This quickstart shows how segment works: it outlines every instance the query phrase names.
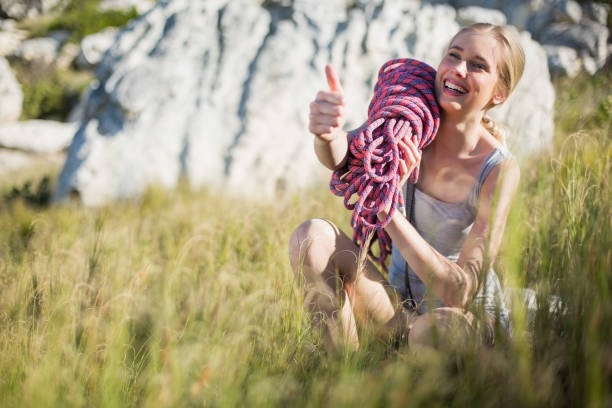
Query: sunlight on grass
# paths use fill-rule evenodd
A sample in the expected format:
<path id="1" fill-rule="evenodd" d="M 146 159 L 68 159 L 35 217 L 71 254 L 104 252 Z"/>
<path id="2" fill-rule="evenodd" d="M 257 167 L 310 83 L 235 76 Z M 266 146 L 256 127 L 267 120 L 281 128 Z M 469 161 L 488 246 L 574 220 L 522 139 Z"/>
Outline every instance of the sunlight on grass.
<path id="1" fill-rule="evenodd" d="M 330 406 L 610 406 L 612 402 L 612 263 L 610 170 L 612 151 L 607 95 L 599 89 L 611 83 L 609 75 L 583 84 L 584 96 L 563 83 L 558 84 L 558 126 L 553 153 L 537 156 L 522 165 L 521 188 L 509 220 L 504 247 L 495 265 L 507 286 L 534 288 L 539 305 L 530 325 L 518 298 L 513 303 L 513 339 L 485 349 L 476 346 L 455 350 L 397 349 L 362 331 L 362 348 L 356 353 L 326 354 L 302 306 L 301 292 L 288 265 L 287 245 L 292 229 L 310 217 L 328 217 L 347 231 L 349 214 L 324 185 L 267 204 L 240 200 L 208 191 L 189 192 L 184 186 L 171 193 L 152 188 L 139 200 L 91 210 L 72 203 L 40 209 L 18 197 L 0 202 L 0 406 Z M 555 308 L 550 303 L 556 296 L 563 302 Z"/>

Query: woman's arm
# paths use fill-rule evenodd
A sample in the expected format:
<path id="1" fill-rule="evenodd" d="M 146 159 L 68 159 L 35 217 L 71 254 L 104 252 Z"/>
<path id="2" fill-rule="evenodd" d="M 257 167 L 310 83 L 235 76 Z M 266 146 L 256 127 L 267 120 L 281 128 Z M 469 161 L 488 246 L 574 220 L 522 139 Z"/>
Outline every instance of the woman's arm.
<path id="1" fill-rule="evenodd" d="M 348 133 L 342 130 L 345 121 L 344 116 L 344 102 L 343 89 L 337 76 L 331 65 L 326 65 L 325 71 L 330 91 L 319 91 L 314 101 L 310 103 L 309 122 L 309 131 L 315 135 L 314 142 L 314 149 L 318 159 L 325 166 L 331 170 L 339 168 L 345 164 L 348 151 Z"/>
<path id="2" fill-rule="evenodd" d="M 342 167 L 346 162 L 348 154 L 349 137 L 348 133 L 340 130 L 331 140 L 327 140 L 315 135 L 314 142 L 314 147 L 315 153 L 320 162 L 326 167 L 331 170 L 335 170 Z"/>
<path id="3" fill-rule="evenodd" d="M 457 263 L 450 261 L 427 243 L 405 217 L 396 212 L 385 229 L 412 269 L 434 294 L 447 306 L 466 308 L 470 304 L 499 250 L 512 200 L 517 188 L 520 174 L 519 166 L 514 159 L 509 159 L 497 166 L 488 176 L 481 189 L 475 222 L 464 244 Z M 383 211 L 379 216 L 381 218 L 385 215 Z"/>

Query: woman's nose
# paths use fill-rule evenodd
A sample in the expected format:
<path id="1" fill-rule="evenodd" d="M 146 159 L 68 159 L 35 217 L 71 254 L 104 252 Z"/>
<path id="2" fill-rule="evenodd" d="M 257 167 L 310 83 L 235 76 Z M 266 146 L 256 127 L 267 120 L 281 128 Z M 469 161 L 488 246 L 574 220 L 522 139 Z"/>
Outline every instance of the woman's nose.
<path id="1" fill-rule="evenodd" d="M 454 65 L 453 70 L 459 77 L 465 77 L 467 72 L 467 65 L 465 61 L 461 60 Z"/>

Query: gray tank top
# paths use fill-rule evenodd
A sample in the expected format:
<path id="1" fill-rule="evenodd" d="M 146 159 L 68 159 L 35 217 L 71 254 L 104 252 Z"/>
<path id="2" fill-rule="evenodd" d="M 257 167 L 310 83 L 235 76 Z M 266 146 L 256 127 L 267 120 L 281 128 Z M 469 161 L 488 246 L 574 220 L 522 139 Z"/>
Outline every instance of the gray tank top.
<path id="1" fill-rule="evenodd" d="M 494 167 L 513 155 L 504 147 L 498 147 L 486 157 L 475 182 L 464 200 L 458 203 L 446 203 L 430 196 L 416 188 L 413 205 L 414 209 L 414 226 L 421 236 L 439 252 L 450 260 L 456 262 L 466 238 L 470 231 L 475 219 L 479 194 L 484 181 Z M 500 282 L 494 271 L 490 270 L 474 301 L 476 305 L 482 304 L 486 311 L 494 315 L 499 314 L 500 322 L 509 329 L 509 312 L 504 303 L 503 293 Z M 412 297 L 417 306 L 417 311 L 420 315 L 431 309 L 444 306 L 444 304 L 432 294 L 428 292 L 425 284 L 408 266 L 408 275 Z M 390 284 L 394 287 L 408 300 L 405 279 L 405 261 L 397 247 L 393 243 L 389 278 Z M 405 209 L 400 209 L 405 215 Z"/>

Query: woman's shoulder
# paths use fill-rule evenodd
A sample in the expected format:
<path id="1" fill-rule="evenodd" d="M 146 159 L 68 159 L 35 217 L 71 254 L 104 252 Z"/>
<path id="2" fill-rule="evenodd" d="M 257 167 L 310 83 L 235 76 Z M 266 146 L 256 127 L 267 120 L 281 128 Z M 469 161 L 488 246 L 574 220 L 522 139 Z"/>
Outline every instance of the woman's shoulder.
<path id="1" fill-rule="evenodd" d="M 492 137 L 485 137 L 483 141 L 484 145 L 485 154 L 478 177 L 479 184 L 482 185 L 488 181 L 493 184 L 496 184 L 500 174 L 504 174 L 504 177 L 508 176 L 511 181 L 520 176 L 520 171 L 518 163 L 515 157 L 511 152 L 505 142 L 500 141 Z"/>
<path id="2" fill-rule="evenodd" d="M 481 173 L 479 177 L 481 186 L 485 189 L 488 184 L 492 189 L 501 184 L 508 184 L 512 185 L 517 184 L 520 177 L 520 168 L 515 156 L 511 154 L 507 147 L 503 145 L 493 150 L 483 165 Z"/>

